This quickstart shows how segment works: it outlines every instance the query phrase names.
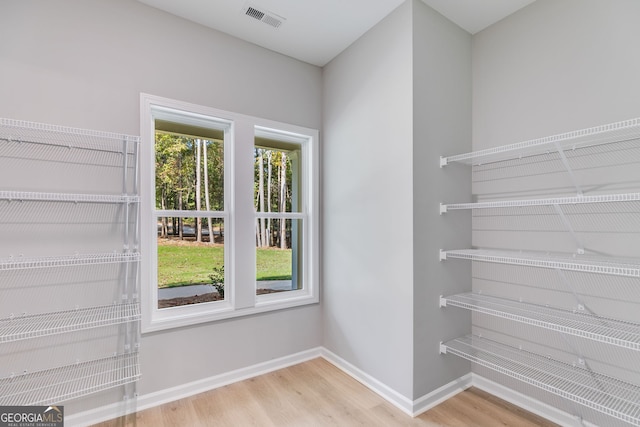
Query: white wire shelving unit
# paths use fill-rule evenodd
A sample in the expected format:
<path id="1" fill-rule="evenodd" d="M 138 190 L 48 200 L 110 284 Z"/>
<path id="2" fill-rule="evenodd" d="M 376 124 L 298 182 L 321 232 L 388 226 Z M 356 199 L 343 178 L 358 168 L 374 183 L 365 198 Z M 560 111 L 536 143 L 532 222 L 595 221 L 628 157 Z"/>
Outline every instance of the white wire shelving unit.
<path id="1" fill-rule="evenodd" d="M 640 278 L 640 260 L 629 260 L 625 261 L 614 259 L 601 258 L 583 255 L 581 256 L 561 254 L 490 250 L 484 249 L 464 249 L 460 250 L 440 250 L 440 260 L 457 259 L 533 267 L 609 275 Z"/>
<path id="2" fill-rule="evenodd" d="M 640 426 L 640 387 L 611 377 L 595 373 L 586 369 L 549 358 L 483 338 L 475 336 L 466 336 L 440 344 L 441 353 L 450 353 L 525 383 L 636 426 Z"/>
<path id="3" fill-rule="evenodd" d="M 463 293 L 440 298 L 440 307 L 453 306 L 497 317 L 588 339 L 633 350 L 640 351 L 640 324 L 601 317 L 578 311 L 571 311 L 491 296 L 471 293 Z"/>
<path id="4" fill-rule="evenodd" d="M 604 194 L 607 184 L 635 182 L 637 175 L 631 174 L 631 166 L 636 163 L 640 144 L 640 118 L 633 119 L 488 149 L 440 158 L 440 168 L 456 163 L 471 166 L 473 172 L 496 171 L 523 167 L 522 175 L 511 172 L 509 176 L 527 180 L 523 184 L 536 186 L 537 175 L 531 173 L 532 165 L 552 162 L 555 173 L 560 162 L 577 193 L 550 197 L 519 199 L 501 189 L 505 187 L 500 184 L 493 188 L 490 181 L 482 181 L 484 192 L 493 196 L 470 203 L 439 203 L 440 215 L 451 211 L 505 209 L 504 213 L 525 218 L 533 212 L 549 212 L 558 216 L 575 241 L 576 253 L 531 252 L 481 248 L 440 250 L 440 260 L 458 259 L 489 263 L 557 270 L 562 283 L 570 285 L 564 271 L 584 273 L 575 280 L 605 280 L 604 275 L 622 277 L 634 286 L 640 278 L 640 259 L 618 258 L 596 255 L 608 251 L 598 251 L 599 247 L 589 248 L 591 255 L 585 255 L 585 247 L 580 234 L 574 230 L 573 217 L 564 212 L 602 212 L 602 215 L 636 211 L 636 205 L 621 205 L 640 202 L 640 194 L 635 187 L 624 186 L 626 192 Z M 501 374 L 635 426 L 640 426 L 640 385 L 591 370 L 582 362 L 592 354 L 583 355 L 568 339 L 569 335 L 589 340 L 624 349 L 620 353 L 632 352 L 631 361 L 640 352 L 640 324 L 635 317 L 633 322 L 616 319 L 615 307 L 609 308 L 606 314 L 587 311 L 578 294 L 572 289 L 577 305 L 573 310 L 475 292 L 469 292 L 440 297 L 440 306 L 460 308 L 510 322 L 533 326 L 559 333 L 576 354 L 564 350 L 557 353 L 578 359 L 577 364 L 570 364 L 478 336 L 467 336 L 439 344 L 441 353 L 450 353 Z M 635 372 L 635 366 L 629 366 L 628 360 L 617 356 L 611 366 L 598 365 L 605 373 L 612 366 L 623 371 Z M 619 164 L 624 167 L 619 175 L 612 173 L 611 178 L 604 172 Z M 496 322 L 495 332 L 509 341 L 508 335 L 501 335 L 501 327 L 513 326 Z M 588 204 L 611 204 L 601 208 L 587 208 Z M 582 187 L 589 182 L 590 194 L 585 194 Z M 589 168 L 597 168 L 598 175 L 590 175 Z M 474 317 L 481 327 L 484 317 Z M 601 223 L 609 220 L 604 217 L 597 217 Z M 553 251 L 551 240 L 547 248 Z M 598 244 L 605 240 L 593 239 Z M 601 231 L 595 223 L 596 231 Z"/>
<path id="5" fill-rule="evenodd" d="M 477 165 L 500 161 L 515 159 L 557 151 L 565 151 L 592 146 L 625 141 L 640 138 L 640 118 L 632 119 L 594 127 L 521 142 L 483 150 L 440 158 L 440 167 L 455 163 Z"/>
<path id="6" fill-rule="evenodd" d="M 0 344 L 10 342 L 90 329 L 120 324 L 130 322 L 136 322 L 140 320 L 140 306 L 138 302 L 131 303 L 115 304 L 104 306 L 78 309 L 31 315 L 13 316 L 0 320 Z"/>
<path id="7" fill-rule="evenodd" d="M 138 262 L 140 259 L 140 253 L 136 252 L 125 252 L 123 253 L 78 254 L 80 255 L 48 257 L 19 257 L 4 258 L 0 259 L 0 271 L 13 270 L 43 268 L 80 266 L 87 265 Z"/>
<path id="8" fill-rule="evenodd" d="M 25 372 L 0 379 L 0 405 L 12 406 L 17 405 L 24 406 L 44 404 L 51 404 L 51 402 L 60 402 L 137 381 L 140 376 L 138 353 L 127 353 L 84 362 L 78 362 L 73 364 L 35 372 Z"/>
<path id="9" fill-rule="evenodd" d="M 76 254 L 58 255 L 55 248 L 39 247 L 40 237 L 37 231 L 20 233 L 23 253 L 0 259 L 0 272 L 22 270 L 26 272 L 15 275 L 6 273 L 0 286 L 0 302 L 4 313 L 0 319 L 0 339 L 3 375 L 12 374 L 0 379 L 0 405 L 25 405 L 54 404 L 120 386 L 126 398 L 135 396 L 135 383 L 140 377 L 138 349 L 140 333 L 139 326 L 141 314 L 139 298 L 139 206 L 138 159 L 140 138 L 136 136 L 0 118 L 0 154 L 5 172 L 31 172 L 31 167 L 45 166 L 38 181 L 38 169 L 32 174 L 4 174 L 0 194 L 0 225 L 12 227 L 2 220 L 3 212 L 14 211 L 17 207 L 31 214 L 23 222 L 48 220 L 48 207 L 55 203 L 56 213 L 79 215 L 78 220 L 82 220 L 95 213 L 95 209 L 76 209 L 72 204 L 121 205 L 108 210 L 109 221 L 119 227 L 93 227 L 90 217 L 79 235 L 70 233 L 65 245 L 79 244 Z M 85 266 L 102 264 L 118 264 L 118 276 L 104 277 L 105 292 L 88 293 L 84 306 L 53 311 L 47 296 L 38 292 L 18 294 L 19 284 L 27 278 L 36 291 L 44 275 L 28 272 L 38 269 Z M 90 335 L 89 339 L 79 334 L 69 340 L 71 356 L 51 352 L 51 358 L 37 361 L 37 369 L 31 370 L 21 356 L 33 346 L 27 341 L 62 334 L 70 334 L 110 326 L 114 329 Z M 75 292 L 85 284 L 85 277 L 75 270 L 69 270 L 63 276 L 77 287 L 55 287 L 52 292 Z M 30 307 L 29 313 L 11 314 L 15 300 Z M 57 350 L 57 339 L 44 342 L 42 350 Z M 107 247 L 105 252 L 83 253 L 82 247 Z M 116 238 L 123 249 L 112 251 L 109 247 Z M 14 242 L 4 241 L 4 250 L 11 254 Z M 3 291 L 10 288 L 12 293 L 4 300 Z M 31 256 L 26 252 L 38 248 Z"/>

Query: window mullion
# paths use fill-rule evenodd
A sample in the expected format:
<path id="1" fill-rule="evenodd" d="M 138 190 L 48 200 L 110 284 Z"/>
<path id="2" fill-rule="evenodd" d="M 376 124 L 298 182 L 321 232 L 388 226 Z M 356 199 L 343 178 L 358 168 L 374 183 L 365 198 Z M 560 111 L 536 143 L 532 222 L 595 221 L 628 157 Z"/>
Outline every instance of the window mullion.
<path id="1" fill-rule="evenodd" d="M 226 216 L 226 212 L 222 211 L 209 211 L 203 210 L 199 211 L 189 210 L 155 210 L 154 212 L 156 217 L 181 217 L 204 218 L 223 218 Z"/>
<path id="2" fill-rule="evenodd" d="M 235 139 L 233 147 L 234 188 L 232 209 L 234 242 L 232 256 L 232 263 L 234 267 L 233 277 L 234 289 L 234 305 L 236 309 L 254 307 L 256 298 L 255 293 L 255 267 L 256 263 L 255 244 L 255 216 L 253 203 L 254 167 L 250 160 L 253 156 L 254 127 L 252 123 L 239 119 L 234 125 Z"/>
<path id="3" fill-rule="evenodd" d="M 260 218 L 283 219 L 305 219 L 306 215 L 305 213 L 295 212 L 255 212 L 255 218 Z"/>

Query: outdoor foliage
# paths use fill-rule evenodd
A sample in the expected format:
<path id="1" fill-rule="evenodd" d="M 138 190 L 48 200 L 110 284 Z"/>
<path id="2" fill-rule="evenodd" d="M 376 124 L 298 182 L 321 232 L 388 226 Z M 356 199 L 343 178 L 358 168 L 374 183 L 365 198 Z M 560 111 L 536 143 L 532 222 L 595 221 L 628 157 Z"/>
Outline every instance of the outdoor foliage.
<path id="1" fill-rule="evenodd" d="M 211 283 L 208 276 L 211 272 L 212 266 L 222 266 L 224 263 L 224 247 L 220 245 L 211 246 L 207 245 L 170 245 L 158 244 L 158 288 L 181 286 L 195 284 L 204 284 Z"/>
<path id="2" fill-rule="evenodd" d="M 224 146 L 222 141 L 197 138 L 163 132 L 156 132 L 156 159 L 155 170 L 156 208 L 163 210 L 224 210 Z M 203 241 L 203 234 L 210 237 L 205 239 L 212 243 L 223 239 L 222 219 L 206 218 L 206 231 L 218 229 L 220 233 L 203 233 L 203 219 L 195 218 L 193 225 L 193 235 L 198 242 Z M 164 238 L 174 236 L 184 239 L 184 220 L 180 218 L 165 218 L 161 219 L 159 235 Z"/>
<path id="3" fill-rule="evenodd" d="M 225 281 L 224 265 L 213 268 L 213 273 L 209 275 L 213 285 L 220 296 L 220 297 L 224 298 L 224 279 Z"/>
<path id="4" fill-rule="evenodd" d="M 160 210 L 188 210 L 195 211 L 208 210 L 219 211 L 224 210 L 224 141 L 192 137 L 157 130 L 155 145 L 156 160 L 155 170 L 156 208 Z M 296 153 L 282 150 L 255 147 L 254 152 L 254 194 L 255 208 L 257 212 L 292 212 L 293 175 L 292 158 Z M 185 224 L 185 219 L 177 217 L 162 217 L 159 226 L 159 237 L 164 238 L 176 237 L 184 240 L 186 232 L 198 242 L 222 243 L 224 239 L 222 219 L 216 218 L 193 218 L 192 223 Z M 256 247 L 277 247 L 281 249 L 290 249 L 291 221 L 260 218 L 256 223 Z"/>
<path id="5" fill-rule="evenodd" d="M 254 152 L 254 199 L 256 212 L 292 212 L 292 179 L 293 173 L 292 168 L 291 153 L 285 151 L 255 147 Z M 260 218 L 256 224 L 256 246 L 261 247 L 277 247 L 281 249 L 291 248 L 290 233 L 291 233 L 289 221 Z"/>
<path id="6" fill-rule="evenodd" d="M 207 245 L 164 245 L 158 244 L 158 288 L 164 288 L 196 284 L 208 284 L 212 282 L 210 276 L 213 269 L 222 267 L 224 263 L 224 247 L 220 245 L 211 246 Z M 257 248 L 256 253 L 257 271 L 256 280 L 260 281 L 267 280 L 291 280 L 292 251 L 269 248 Z"/>
<path id="7" fill-rule="evenodd" d="M 157 210 L 210 211 L 224 211 L 224 141 L 189 136 L 157 130 L 155 137 L 155 201 Z M 224 223 L 222 218 L 197 218 L 186 213 L 181 217 L 158 217 L 158 288 L 213 283 L 222 297 L 224 290 Z M 296 200 L 292 196 L 294 175 L 292 158 L 297 152 L 255 147 L 254 152 L 254 199 L 256 212 L 290 212 L 298 210 L 291 205 Z M 257 280 L 290 280 L 292 267 L 292 220 L 260 218 L 256 223 L 257 269 Z"/>

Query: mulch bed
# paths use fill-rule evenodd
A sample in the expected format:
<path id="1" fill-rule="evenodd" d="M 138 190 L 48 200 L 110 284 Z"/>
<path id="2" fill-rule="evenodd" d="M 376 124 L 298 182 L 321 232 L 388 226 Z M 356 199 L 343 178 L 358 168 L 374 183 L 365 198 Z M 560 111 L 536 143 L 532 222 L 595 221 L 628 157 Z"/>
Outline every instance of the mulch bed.
<path id="1" fill-rule="evenodd" d="M 158 309 L 164 308 L 180 306 L 208 302 L 217 301 L 222 299 L 217 292 L 213 292 L 200 295 L 196 295 L 187 297 L 183 297 L 168 299 L 158 300 Z M 283 292 L 285 290 L 261 289 L 257 289 L 257 295 L 267 294 L 279 292 Z"/>

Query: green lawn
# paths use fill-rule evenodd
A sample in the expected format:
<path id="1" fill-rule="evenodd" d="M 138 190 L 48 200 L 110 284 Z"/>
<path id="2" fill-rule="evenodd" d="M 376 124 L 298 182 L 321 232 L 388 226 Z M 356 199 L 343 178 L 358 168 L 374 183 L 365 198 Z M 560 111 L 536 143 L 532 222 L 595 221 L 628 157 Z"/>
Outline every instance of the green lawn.
<path id="1" fill-rule="evenodd" d="M 158 244 L 158 284 L 159 288 L 181 286 L 193 284 L 211 283 L 209 276 L 212 272 L 213 267 L 218 267 L 224 265 L 223 246 L 218 245 L 209 247 L 205 245 L 166 245 Z M 284 250 L 268 248 L 262 249 L 257 249 L 257 280 L 291 280 L 291 250 Z"/>

